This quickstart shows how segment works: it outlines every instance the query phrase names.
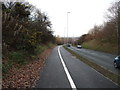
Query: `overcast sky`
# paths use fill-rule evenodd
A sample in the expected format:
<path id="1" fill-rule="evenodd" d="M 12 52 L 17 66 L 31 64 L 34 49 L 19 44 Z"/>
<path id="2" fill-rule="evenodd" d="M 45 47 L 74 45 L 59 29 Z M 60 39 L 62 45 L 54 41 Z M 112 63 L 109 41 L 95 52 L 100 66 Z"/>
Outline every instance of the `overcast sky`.
<path id="1" fill-rule="evenodd" d="M 87 33 L 95 24 L 98 25 L 102 24 L 105 19 L 105 12 L 107 11 L 108 7 L 110 7 L 112 2 L 116 0 L 26 0 L 38 8 L 43 12 L 45 12 L 48 16 L 50 20 L 52 23 L 52 28 L 54 32 L 54 35 L 58 35 L 62 37 L 65 36 L 66 38 L 67 34 L 67 12 L 71 12 L 68 15 L 68 35 L 69 37 L 73 37 L 80 36 Z"/>

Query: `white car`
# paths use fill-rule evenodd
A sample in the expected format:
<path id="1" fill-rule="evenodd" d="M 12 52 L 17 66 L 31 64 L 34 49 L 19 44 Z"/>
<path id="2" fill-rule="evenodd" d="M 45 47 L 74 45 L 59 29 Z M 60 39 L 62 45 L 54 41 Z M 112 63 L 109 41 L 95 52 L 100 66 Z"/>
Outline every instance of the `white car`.
<path id="1" fill-rule="evenodd" d="M 81 45 L 77 45 L 77 48 L 82 48 L 82 46 Z"/>

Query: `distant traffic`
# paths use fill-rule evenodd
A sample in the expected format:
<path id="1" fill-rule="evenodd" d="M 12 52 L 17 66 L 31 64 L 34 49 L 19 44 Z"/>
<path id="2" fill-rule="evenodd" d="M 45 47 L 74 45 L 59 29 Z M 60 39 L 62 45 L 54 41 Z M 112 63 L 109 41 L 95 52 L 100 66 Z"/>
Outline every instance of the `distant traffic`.
<path id="1" fill-rule="evenodd" d="M 120 55 L 116 56 L 113 60 L 113 65 L 116 69 L 120 69 Z M 82 46 L 78 44 L 79 45 L 73 45 L 74 48 L 75 47 L 79 49 L 82 49 L 83 47 Z M 65 46 L 69 47 L 73 46 L 71 45 L 73 44 L 64 44 Z"/>

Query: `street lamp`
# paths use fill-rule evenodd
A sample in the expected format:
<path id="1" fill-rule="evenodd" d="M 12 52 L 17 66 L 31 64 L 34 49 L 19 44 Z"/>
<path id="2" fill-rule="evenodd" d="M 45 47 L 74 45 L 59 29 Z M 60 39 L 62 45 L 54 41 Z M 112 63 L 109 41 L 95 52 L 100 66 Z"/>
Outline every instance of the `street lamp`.
<path id="1" fill-rule="evenodd" d="M 118 55 L 120 55 L 120 25 L 119 27 L 120 23 L 120 18 L 119 20 L 120 16 L 120 5 L 119 7 L 120 3 L 119 1 L 118 4 L 118 10 L 117 8 L 118 12 L 117 11 L 118 15 L 117 26 L 117 35 L 118 41 L 117 39 L 118 45 Z"/>
<path id="2" fill-rule="evenodd" d="M 67 12 L 67 45 L 68 43 L 68 14 L 71 12 Z"/>

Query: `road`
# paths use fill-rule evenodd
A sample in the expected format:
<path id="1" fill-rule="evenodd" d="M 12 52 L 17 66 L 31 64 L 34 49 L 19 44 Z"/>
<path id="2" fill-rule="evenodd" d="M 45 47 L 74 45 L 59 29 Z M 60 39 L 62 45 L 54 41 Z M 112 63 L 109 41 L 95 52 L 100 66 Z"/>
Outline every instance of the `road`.
<path id="1" fill-rule="evenodd" d="M 68 48 L 70 49 L 84 57 L 87 58 L 93 62 L 105 68 L 110 71 L 114 72 L 112 73 L 120 74 L 120 70 L 115 68 L 114 69 L 113 61 L 116 56 L 116 55 L 111 54 L 102 52 L 94 51 L 95 50 L 85 49 L 83 48 L 79 49 L 75 47 L 72 46 Z"/>
<path id="2" fill-rule="evenodd" d="M 53 50 L 46 61 L 45 65 L 41 73 L 40 74 L 40 80 L 38 80 L 36 84 L 36 88 L 118 88 L 118 86 L 110 80 L 106 78 L 102 75 L 90 67 L 79 60 L 73 56 L 67 51 L 62 47 L 59 46 L 59 47 L 54 48 Z"/>

